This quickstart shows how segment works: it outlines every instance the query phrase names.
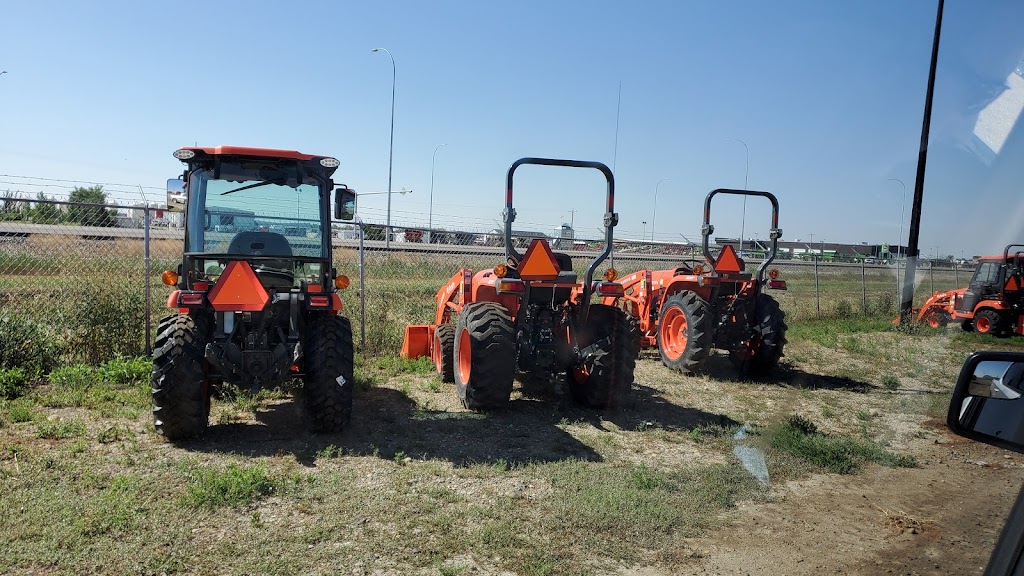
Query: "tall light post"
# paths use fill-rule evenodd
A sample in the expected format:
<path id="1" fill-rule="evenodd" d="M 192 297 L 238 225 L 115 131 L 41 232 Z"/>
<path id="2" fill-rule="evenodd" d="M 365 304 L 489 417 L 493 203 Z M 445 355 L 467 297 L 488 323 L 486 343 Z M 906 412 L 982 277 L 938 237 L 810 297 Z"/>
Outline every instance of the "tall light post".
<path id="1" fill-rule="evenodd" d="M 391 61 L 393 69 L 392 97 L 391 104 L 391 122 L 389 152 L 388 198 L 387 203 L 386 228 L 386 247 L 390 247 L 391 225 L 391 197 L 392 177 L 393 155 L 394 120 L 395 98 L 396 74 L 396 68 L 394 59 L 390 51 L 385 48 L 374 48 L 372 52 L 384 51 L 388 55 Z"/>
<path id="2" fill-rule="evenodd" d="M 646 239 L 646 226 L 647 222 L 646 221 L 642 221 L 643 226 L 643 230 L 642 239 Z"/>
<path id="3" fill-rule="evenodd" d="M 661 184 L 665 181 L 669 180 L 669 178 L 664 178 L 658 181 L 656 186 L 656 190 L 654 198 L 654 211 L 652 219 L 652 232 L 651 241 L 654 242 L 655 233 L 656 217 L 656 211 L 658 191 Z"/>
<path id="4" fill-rule="evenodd" d="M 748 190 L 749 158 L 749 148 L 746 142 L 740 139 L 730 139 L 729 142 L 737 142 L 743 144 L 745 151 L 745 162 L 744 185 L 744 190 Z M 741 219 L 740 247 L 742 252 L 744 244 L 745 222 L 745 217 L 746 195 L 743 198 L 743 205 Z"/>
<path id="5" fill-rule="evenodd" d="M 437 151 L 442 147 L 446 145 L 442 143 L 435 147 L 432 157 L 431 177 L 430 184 L 430 197 L 428 213 L 428 234 L 432 234 L 432 199 L 434 184 L 434 171 Z"/>

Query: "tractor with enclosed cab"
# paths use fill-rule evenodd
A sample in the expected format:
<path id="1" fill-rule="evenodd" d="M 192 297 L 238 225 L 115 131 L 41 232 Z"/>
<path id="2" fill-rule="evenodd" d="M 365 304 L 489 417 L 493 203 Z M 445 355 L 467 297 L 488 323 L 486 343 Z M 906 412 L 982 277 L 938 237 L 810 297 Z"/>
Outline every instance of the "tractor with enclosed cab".
<path id="1" fill-rule="evenodd" d="M 459 399 L 470 409 L 481 410 L 500 408 L 509 403 L 517 371 L 533 382 L 540 382 L 561 390 L 564 383 L 575 401 L 592 408 L 611 408 L 631 387 L 638 349 L 637 336 L 629 318 L 618 307 L 592 302 L 592 297 L 621 296 L 623 286 L 615 281 L 616 272 L 609 267 L 599 281 L 594 279 L 598 266 L 610 256 L 618 216 L 614 211 L 614 180 L 611 170 L 603 163 L 539 158 L 524 158 L 515 162 L 507 171 L 504 219 L 504 262 L 483 270 L 461 269 L 437 292 L 434 323 L 407 326 L 402 352 L 405 357 L 431 356 L 441 379 L 454 382 Z M 517 250 L 512 227 L 517 215 L 513 206 L 515 170 L 526 165 L 586 168 L 601 171 L 607 183 L 604 223 L 604 245 L 579 277 L 568 254 L 553 252 L 546 238 L 533 238 L 523 254 Z"/>
<path id="2" fill-rule="evenodd" d="M 1024 244 L 1008 244 L 1001 255 L 986 256 L 979 259 L 977 267 L 966 288 L 934 293 L 914 314 L 915 319 L 934 328 L 944 327 L 951 322 L 959 323 L 963 330 L 999 336 L 1024 335 L 1024 261 L 1022 257 Z"/>
<path id="3" fill-rule="evenodd" d="M 183 260 L 177 268 L 163 273 L 163 282 L 173 288 L 166 303 L 174 312 L 160 322 L 153 352 L 152 401 L 155 428 L 170 440 L 198 435 L 207 428 L 211 397 L 233 387 L 255 392 L 294 379 L 302 379 L 306 414 L 314 432 L 337 432 L 350 420 L 353 396 L 353 350 L 351 325 L 342 315 L 340 292 L 350 281 L 332 267 L 332 193 L 335 220 L 352 220 L 355 208 L 355 193 L 343 185 L 335 191 L 332 177 L 340 162 L 334 158 L 283 150 L 222 146 L 180 148 L 173 155 L 186 165 L 182 178 L 168 181 L 168 210 L 183 212 L 185 232 Z"/>
<path id="4" fill-rule="evenodd" d="M 675 268 L 664 270 L 641 270 L 622 277 L 624 293 L 622 297 L 604 297 L 603 303 L 623 309 L 638 322 L 641 335 L 640 341 L 643 348 L 658 348 L 664 366 L 685 374 L 694 374 L 702 369 L 713 348 L 724 349 L 742 372 L 753 376 L 764 375 L 777 365 L 783 354 L 787 326 L 779 303 L 764 289 L 786 290 L 786 282 L 780 278 L 778 269 L 768 269 L 777 255 L 777 247 L 783 231 L 778 227 L 779 204 L 775 196 L 769 192 L 717 189 L 706 195 L 702 231 L 703 261 L 695 260 L 685 261 Z M 709 240 L 715 228 L 710 222 L 712 199 L 719 194 L 765 197 L 772 205 L 770 245 L 765 258 L 754 273 L 747 270 L 745 262 L 730 244 L 726 244 L 716 256 L 710 251 Z"/>

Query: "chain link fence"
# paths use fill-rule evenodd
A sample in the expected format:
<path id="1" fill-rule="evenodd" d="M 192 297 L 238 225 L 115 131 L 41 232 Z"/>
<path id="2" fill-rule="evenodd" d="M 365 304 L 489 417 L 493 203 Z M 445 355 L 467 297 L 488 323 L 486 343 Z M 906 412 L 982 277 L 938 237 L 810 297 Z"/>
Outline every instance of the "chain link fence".
<path id="1" fill-rule="evenodd" d="M 166 300 L 172 290 L 159 279 L 164 270 L 175 270 L 181 262 L 184 236 L 181 215 L 146 206 L 131 207 L 0 197 L 0 316 L 17 317 L 44 326 L 70 359 L 97 363 L 119 354 L 132 355 L 148 353 L 158 320 L 167 313 Z M 335 223 L 334 228 L 334 263 L 338 272 L 351 278 L 351 286 L 342 293 L 344 312 L 354 323 L 357 345 L 366 355 L 395 353 L 400 349 L 405 325 L 432 322 L 437 290 L 463 267 L 478 270 L 504 262 L 503 237 L 492 233 L 416 230 L 408 229 L 394 233 L 387 249 L 382 226 Z M 788 291 L 774 292 L 792 322 L 819 317 L 896 314 L 902 271 L 898 266 L 790 260 L 777 260 L 773 265 L 788 283 Z M 613 265 L 621 277 L 634 271 L 671 269 L 686 261 L 704 261 L 698 246 L 621 243 L 595 273 L 596 278 Z M 961 268 L 932 268 L 926 263 L 917 270 L 915 303 L 919 304 L 934 291 L 964 286 L 973 270 Z M 553 249 L 569 254 L 575 271 L 581 274 L 600 250 L 600 241 L 552 239 Z M 513 238 L 523 248 L 533 237 Z M 759 262 L 748 260 L 748 268 Z"/>

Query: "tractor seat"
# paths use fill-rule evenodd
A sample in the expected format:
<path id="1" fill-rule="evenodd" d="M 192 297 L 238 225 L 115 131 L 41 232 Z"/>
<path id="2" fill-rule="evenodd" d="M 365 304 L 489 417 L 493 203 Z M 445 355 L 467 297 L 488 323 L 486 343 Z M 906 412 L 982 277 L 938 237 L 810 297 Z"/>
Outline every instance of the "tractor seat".
<path id="1" fill-rule="evenodd" d="M 228 248 L 228 253 L 232 255 L 245 256 L 280 256 L 282 260 L 257 260 L 250 263 L 265 287 L 270 288 L 290 288 L 294 282 L 293 270 L 294 264 L 291 246 L 286 238 L 280 234 L 268 232 L 243 231 L 235 235 Z M 272 270 L 262 270 L 266 268 Z"/>
<path id="2" fill-rule="evenodd" d="M 579 280 L 577 276 L 573 271 L 573 263 L 571 257 L 566 254 L 558 252 L 553 252 L 553 255 L 561 271 L 560 272 L 556 281 L 560 283 L 575 283 Z"/>

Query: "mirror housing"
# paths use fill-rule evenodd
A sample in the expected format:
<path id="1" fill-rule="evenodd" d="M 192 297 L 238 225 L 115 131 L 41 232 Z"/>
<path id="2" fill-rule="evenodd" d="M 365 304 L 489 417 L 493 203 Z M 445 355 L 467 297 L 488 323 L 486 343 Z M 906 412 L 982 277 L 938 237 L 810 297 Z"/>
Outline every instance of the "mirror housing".
<path id="1" fill-rule="evenodd" d="M 344 186 L 335 190 L 334 215 L 334 220 L 347 221 L 351 221 L 355 219 L 356 211 L 356 201 L 357 195 L 355 191 L 343 185 Z"/>
<path id="2" fill-rule="evenodd" d="M 184 180 L 180 179 L 168 179 L 166 185 L 167 196 L 166 197 L 167 211 L 180 213 L 185 211 L 187 200 L 187 194 Z"/>
<path id="3" fill-rule="evenodd" d="M 1020 453 L 1024 453 L 1024 353 L 1010 352 L 980 351 L 970 355 L 965 361 L 954 389 L 947 418 L 947 426 L 958 435 Z"/>

